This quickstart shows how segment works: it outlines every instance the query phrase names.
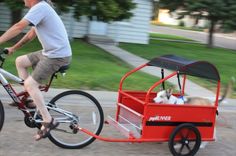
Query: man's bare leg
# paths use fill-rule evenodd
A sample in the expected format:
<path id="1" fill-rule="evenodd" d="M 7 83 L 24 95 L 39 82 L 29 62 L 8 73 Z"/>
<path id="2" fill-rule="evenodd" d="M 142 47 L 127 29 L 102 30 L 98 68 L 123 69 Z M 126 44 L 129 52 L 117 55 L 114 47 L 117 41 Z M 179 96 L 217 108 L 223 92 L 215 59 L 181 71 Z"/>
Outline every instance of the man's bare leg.
<path id="1" fill-rule="evenodd" d="M 45 105 L 45 104 L 42 92 L 40 91 L 39 86 L 40 84 L 31 77 L 33 76 L 29 76 L 27 69 L 27 68 L 32 66 L 31 62 L 30 61 L 26 55 L 25 55 L 18 57 L 16 60 L 16 66 L 18 71 L 19 77 L 26 81 L 24 81 L 24 86 L 26 90 L 29 94 L 33 100 L 36 105 L 37 108 L 40 112 L 42 116 L 43 120 L 43 122 L 48 123 L 52 122 L 52 118 L 47 109 Z M 38 135 L 35 135 L 35 139 L 37 140 L 41 139 L 42 135 L 41 137 L 40 134 L 36 134 Z M 43 126 L 42 125 L 41 130 L 43 130 L 46 128 Z"/>
<path id="2" fill-rule="evenodd" d="M 43 122 L 48 123 L 50 123 L 52 120 L 52 118 L 47 109 L 45 105 L 45 104 L 44 100 L 43 95 L 39 88 L 39 83 L 34 80 L 31 76 L 27 76 L 29 77 L 25 80 L 24 84 L 25 88 L 33 100 L 36 105 L 37 108 L 40 112 L 42 116 L 43 120 Z M 40 139 L 41 137 L 38 133 L 35 137 L 36 140 Z M 41 130 L 46 129 L 42 125 Z"/>
<path id="3" fill-rule="evenodd" d="M 43 118 L 44 122 L 49 122 L 51 121 L 51 117 L 45 105 L 45 104 L 44 100 L 43 95 L 39 88 L 39 83 L 34 80 L 31 76 L 27 76 L 29 77 L 25 80 L 24 85 L 27 91 L 33 100 L 41 114 Z"/>
<path id="4" fill-rule="evenodd" d="M 16 67 L 18 72 L 19 77 L 24 80 L 26 80 L 29 74 L 28 73 L 27 68 L 31 67 L 32 65 L 30 61 L 27 56 L 28 55 L 25 55 L 17 57 L 15 63 L 16 63 Z"/>

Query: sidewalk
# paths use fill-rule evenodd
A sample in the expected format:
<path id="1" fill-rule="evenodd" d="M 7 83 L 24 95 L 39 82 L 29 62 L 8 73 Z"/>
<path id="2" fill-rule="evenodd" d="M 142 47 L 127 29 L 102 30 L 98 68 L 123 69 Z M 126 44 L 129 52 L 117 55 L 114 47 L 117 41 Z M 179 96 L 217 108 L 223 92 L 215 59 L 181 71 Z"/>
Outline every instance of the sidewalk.
<path id="1" fill-rule="evenodd" d="M 99 101 L 102 106 L 107 107 L 114 107 L 116 106 L 116 102 L 118 97 L 118 93 L 117 92 L 107 91 L 97 91 L 85 90 L 85 92 L 87 92 L 92 95 Z M 47 91 L 49 92 L 42 92 L 44 96 L 46 102 L 49 102 L 52 98 L 58 94 L 71 89 L 65 89 L 51 88 Z M 3 104 L 7 103 L 11 103 L 13 101 L 6 91 L 3 87 L 1 87 L 0 92 L 1 97 L 0 99 Z M 13 87 L 16 92 L 19 92 L 23 90 L 22 86 L 16 85 L 13 86 Z"/>

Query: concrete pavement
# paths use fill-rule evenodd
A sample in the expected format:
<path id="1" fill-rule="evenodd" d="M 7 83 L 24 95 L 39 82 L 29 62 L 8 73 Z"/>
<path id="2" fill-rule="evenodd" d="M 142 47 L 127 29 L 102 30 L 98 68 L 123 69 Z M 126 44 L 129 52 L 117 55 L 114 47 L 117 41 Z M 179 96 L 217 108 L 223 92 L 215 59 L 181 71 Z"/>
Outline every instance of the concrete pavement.
<path id="1" fill-rule="evenodd" d="M 23 156 L 27 155 L 34 156 L 46 156 L 50 155 L 57 156 L 103 156 L 118 156 L 122 155 L 133 156 L 171 156 L 167 143 L 137 143 L 133 144 L 129 143 L 113 143 L 105 142 L 97 140 L 88 146 L 84 148 L 76 150 L 68 150 L 60 148 L 56 146 L 47 139 L 44 139 L 38 142 L 34 141 L 33 137 L 36 132 L 36 129 L 32 129 L 25 126 L 23 119 L 23 115 L 20 111 L 13 107 L 8 106 L 9 100 L 6 95 L 3 95 L 7 97 L 3 100 L 5 111 L 5 123 L 2 130 L 0 134 L 0 156 Z M 217 119 L 217 142 L 211 142 L 207 145 L 205 149 L 200 149 L 196 155 L 197 156 L 231 156 L 236 155 L 236 134 L 235 136 L 236 124 L 235 120 L 236 116 L 235 110 L 234 112 L 221 112 Z M 116 109 L 115 104 L 117 93 L 115 92 L 110 92 L 88 91 L 97 98 L 103 107 L 104 112 L 105 116 L 110 115 L 114 117 Z M 124 138 L 116 129 L 111 126 L 104 125 L 101 136 L 116 138 Z M 46 94 L 47 100 L 51 99 L 56 94 L 65 90 L 59 89 L 52 89 Z"/>
<path id="2" fill-rule="evenodd" d="M 136 155 L 137 156 L 171 156 L 167 143 L 137 143 L 133 144 L 129 143 L 113 143 L 96 140 L 90 145 L 82 149 L 74 150 L 68 150 L 57 147 L 47 139 L 42 140 L 38 142 L 34 141 L 33 137 L 37 130 L 29 128 L 25 126 L 22 112 L 13 107 L 8 106 L 8 102 L 12 102 L 2 87 L 0 90 L 1 99 L 4 105 L 5 111 L 5 122 L 2 130 L 0 134 L 0 156 L 23 156 L 27 155 L 34 156 L 48 156 L 49 154 L 55 156 L 79 156 L 111 156 L 109 155 L 118 156 L 123 155 L 132 156 Z M 223 105 L 220 108 L 220 115 L 217 119 L 217 142 L 210 142 L 205 149 L 200 149 L 196 156 L 231 156 L 236 155 L 236 151 L 235 147 L 236 143 L 236 137 L 235 133 L 236 129 L 236 108 L 231 105 Z M 96 97 L 101 104 L 105 114 L 105 118 L 110 115 L 114 117 L 116 109 L 117 92 L 97 91 L 87 91 L 91 94 Z M 114 127 L 105 125 L 100 136 L 116 138 L 124 138 Z M 49 92 L 44 94 L 46 101 L 48 101 L 57 94 L 66 90 L 64 89 L 50 89 Z M 23 88 L 19 86 L 14 86 L 18 91 Z"/>

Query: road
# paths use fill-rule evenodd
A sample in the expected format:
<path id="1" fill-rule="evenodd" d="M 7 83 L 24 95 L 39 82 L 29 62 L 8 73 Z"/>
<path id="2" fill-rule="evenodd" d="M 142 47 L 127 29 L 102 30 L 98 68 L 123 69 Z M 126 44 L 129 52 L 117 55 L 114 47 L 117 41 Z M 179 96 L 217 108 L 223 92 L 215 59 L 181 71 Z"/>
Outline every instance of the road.
<path id="1" fill-rule="evenodd" d="M 9 101 L 5 100 L 2 102 L 4 103 L 6 118 L 5 123 L 3 129 L 0 134 L 0 156 L 23 156 L 27 155 L 34 156 L 49 156 L 47 155 L 60 156 L 64 155 L 67 156 L 105 156 L 118 156 L 123 155 L 134 156 L 161 156 L 165 155 L 167 156 L 171 156 L 168 147 L 168 143 L 137 143 L 133 144 L 129 143 L 110 143 L 97 140 L 88 146 L 82 149 L 72 150 L 68 150 L 60 148 L 51 143 L 48 139 L 40 140 L 42 141 L 37 142 L 33 140 L 33 136 L 36 132 L 36 129 L 31 129 L 25 126 L 23 122 L 23 114 L 15 108 L 8 106 Z M 200 149 L 197 154 L 197 156 L 231 156 L 236 155 L 236 133 L 235 135 L 236 127 L 236 111 L 226 111 L 221 113 L 217 120 L 217 142 L 211 142 L 207 145 L 205 149 Z M 117 93 L 89 92 L 99 99 L 100 103 L 101 103 L 105 113 L 105 117 L 108 115 L 114 116 L 116 108 L 115 109 L 115 104 Z M 102 132 L 101 136 L 114 137 L 123 137 L 116 130 L 108 125 L 105 125 Z M 56 95 L 56 92 L 52 93 Z"/>
<path id="2" fill-rule="evenodd" d="M 152 25 L 151 28 L 151 32 L 165 34 L 181 36 L 198 41 L 205 44 L 207 43 L 208 35 L 208 33 L 202 32 L 193 31 L 178 29 L 167 27 L 160 26 L 156 26 Z M 218 47 L 222 47 L 224 48 L 236 50 L 236 36 L 232 37 L 226 36 L 222 34 L 215 34 L 214 37 L 214 46 Z"/>

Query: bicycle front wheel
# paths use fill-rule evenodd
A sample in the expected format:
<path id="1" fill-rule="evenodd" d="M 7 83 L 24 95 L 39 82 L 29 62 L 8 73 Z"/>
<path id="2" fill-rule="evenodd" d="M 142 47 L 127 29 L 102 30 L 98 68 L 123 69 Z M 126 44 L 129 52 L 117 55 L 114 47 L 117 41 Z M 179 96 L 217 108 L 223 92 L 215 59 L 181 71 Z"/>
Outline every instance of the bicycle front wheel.
<path id="1" fill-rule="evenodd" d="M 50 109 L 49 111 L 52 117 L 56 119 L 59 123 L 58 127 L 50 132 L 49 139 L 55 144 L 60 147 L 65 148 L 72 149 L 81 148 L 88 145 L 93 142 L 96 138 L 88 135 L 78 130 L 76 127 L 79 126 L 88 130 L 92 132 L 97 135 L 99 135 L 101 131 L 103 126 L 104 118 L 103 111 L 98 101 L 91 95 L 85 92 L 77 90 L 70 91 L 66 91 L 59 94 L 52 99 L 49 103 L 53 109 Z"/>
<path id="2" fill-rule="evenodd" d="M 1 100 L 0 103 L 0 132 L 3 126 L 4 120 L 4 111 L 3 106 Z"/>

